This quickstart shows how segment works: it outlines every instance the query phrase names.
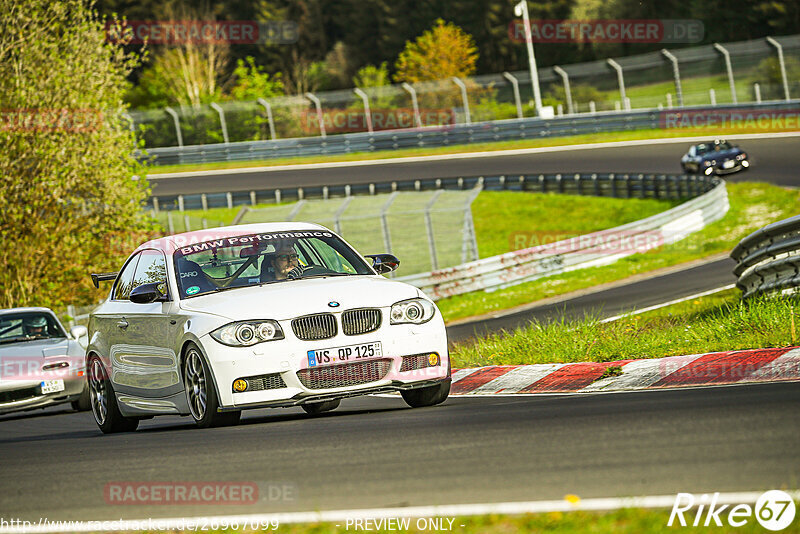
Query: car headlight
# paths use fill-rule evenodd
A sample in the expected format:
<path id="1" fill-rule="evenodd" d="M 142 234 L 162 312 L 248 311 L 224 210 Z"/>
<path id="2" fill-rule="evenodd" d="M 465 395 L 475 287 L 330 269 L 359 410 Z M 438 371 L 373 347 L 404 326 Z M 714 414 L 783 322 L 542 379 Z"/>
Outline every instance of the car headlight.
<path id="1" fill-rule="evenodd" d="M 740 161 L 746 158 L 748 158 L 747 157 L 746 153 L 742 153 L 737 155 L 736 156 L 736 160 L 738 160 Z"/>
<path id="2" fill-rule="evenodd" d="M 243 321 L 231 323 L 214 330 L 210 335 L 217 341 L 223 344 L 231 346 L 250 346 L 262 342 L 283 339 L 284 337 L 283 331 L 277 321 L 271 320 L 260 320 L 258 321 Z"/>
<path id="3" fill-rule="evenodd" d="M 402 324 L 406 323 L 421 324 L 430 320 L 435 315 L 435 307 L 430 301 L 420 298 L 414 298 L 393 304 L 390 311 L 390 324 Z"/>
<path id="4" fill-rule="evenodd" d="M 712 165 L 716 162 L 707 160 L 705 161 L 703 161 L 703 166 L 707 167 Z"/>

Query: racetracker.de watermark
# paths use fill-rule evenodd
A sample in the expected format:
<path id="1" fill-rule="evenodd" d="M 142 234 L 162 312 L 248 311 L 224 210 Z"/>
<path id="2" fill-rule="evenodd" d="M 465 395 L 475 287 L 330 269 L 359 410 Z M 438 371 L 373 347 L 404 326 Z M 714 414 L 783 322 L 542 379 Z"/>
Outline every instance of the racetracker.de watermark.
<path id="1" fill-rule="evenodd" d="M 298 41 L 298 27 L 295 21 L 227 21 L 205 20 L 140 20 L 136 21 L 109 22 L 106 25 L 106 40 L 111 43 L 124 44 L 164 44 L 168 45 L 189 44 L 230 44 L 234 45 L 251 44 L 292 44 Z"/>
<path id="2" fill-rule="evenodd" d="M 800 129 L 800 108 L 795 109 L 768 110 L 753 108 L 730 108 L 728 109 L 714 109 L 690 111 L 660 111 L 659 116 L 659 127 L 663 129 L 681 128 L 712 127 L 739 129 L 764 129 L 795 130 Z"/>
<path id="3" fill-rule="evenodd" d="M 47 109 L 39 108 L 20 108 L 16 109 L 0 109 L 0 131 L 15 132 L 48 132 L 81 133 L 98 131 L 104 126 L 104 113 L 98 110 L 90 109 L 80 109 L 58 108 Z"/>
<path id="4" fill-rule="evenodd" d="M 298 488 L 293 484 L 268 482 L 260 483 L 249 481 L 151 481 L 147 482 L 127 481 L 116 481 L 105 484 L 103 492 L 106 504 L 112 505 L 251 505 L 268 502 L 286 502 L 295 501 L 298 497 Z"/>
<path id="5" fill-rule="evenodd" d="M 400 108 L 398 109 L 370 109 L 370 116 L 372 128 L 376 131 L 385 130 L 408 129 L 420 126 L 451 126 L 455 124 L 456 118 L 454 109 L 419 109 L 419 125 L 413 109 Z M 322 117 L 326 133 L 339 133 L 367 131 L 369 126 L 366 115 L 363 111 L 342 109 L 343 110 L 327 110 L 322 112 Z M 315 133 L 319 131 L 319 116 L 316 111 L 309 110 L 302 113 L 301 118 L 301 123 L 305 133 Z"/>
<path id="6" fill-rule="evenodd" d="M 43 357 L 41 353 L 35 356 L 0 356 L 0 380 L 7 381 L 40 381 L 64 379 L 76 379 L 86 376 L 84 358 L 80 356 L 52 355 Z"/>
<path id="7" fill-rule="evenodd" d="M 659 230 L 651 231 L 608 231 L 581 235 L 573 233 L 556 231 L 518 232 L 512 232 L 509 236 L 509 248 L 514 251 L 535 248 L 537 253 L 546 254 L 564 254 L 578 252 L 597 254 L 641 253 L 665 245 L 665 234 Z"/>
<path id="8" fill-rule="evenodd" d="M 704 34 L 704 25 L 702 21 L 691 19 L 630 19 L 618 20 L 606 19 L 598 20 L 546 19 L 544 20 L 529 20 L 531 39 L 533 43 L 658 43 L 696 43 L 702 41 Z M 509 24 L 509 36 L 512 41 L 518 43 L 526 42 L 525 22 L 521 19 L 516 19 Z"/>

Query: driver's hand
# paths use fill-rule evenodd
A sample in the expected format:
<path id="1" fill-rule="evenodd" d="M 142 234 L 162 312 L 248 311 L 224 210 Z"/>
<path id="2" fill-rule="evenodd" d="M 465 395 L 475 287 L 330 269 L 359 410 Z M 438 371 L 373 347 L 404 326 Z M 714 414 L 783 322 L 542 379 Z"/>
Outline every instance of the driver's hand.
<path id="1" fill-rule="evenodd" d="M 297 266 L 287 273 L 287 278 L 290 279 L 294 279 L 301 278 L 303 275 L 303 269 L 301 266 Z"/>

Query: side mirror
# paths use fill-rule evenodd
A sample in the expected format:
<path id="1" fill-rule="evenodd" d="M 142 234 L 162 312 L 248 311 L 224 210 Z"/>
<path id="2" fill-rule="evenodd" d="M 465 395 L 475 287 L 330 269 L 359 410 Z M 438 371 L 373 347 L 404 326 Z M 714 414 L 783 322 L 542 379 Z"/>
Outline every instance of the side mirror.
<path id="1" fill-rule="evenodd" d="M 80 325 L 76 325 L 71 328 L 70 331 L 71 336 L 76 340 L 80 339 L 88 334 L 88 330 L 86 326 Z"/>
<path id="2" fill-rule="evenodd" d="M 160 301 L 165 301 L 166 299 L 165 295 L 160 291 L 159 287 L 162 283 L 157 282 L 153 283 L 143 284 L 138 286 L 132 290 L 129 297 L 132 302 L 140 304 L 145 304 Z"/>
<path id="3" fill-rule="evenodd" d="M 377 254 L 375 255 L 365 255 L 369 258 L 372 258 L 373 262 L 372 266 L 378 274 L 385 274 L 394 271 L 399 267 L 400 261 L 398 258 L 390 254 Z"/>

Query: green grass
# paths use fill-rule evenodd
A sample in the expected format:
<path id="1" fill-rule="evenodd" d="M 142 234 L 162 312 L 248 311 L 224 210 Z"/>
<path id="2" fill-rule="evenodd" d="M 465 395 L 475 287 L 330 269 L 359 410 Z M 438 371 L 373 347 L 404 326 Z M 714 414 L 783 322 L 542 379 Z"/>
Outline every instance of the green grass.
<path id="1" fill-rule="evenodd" d="M 453 368 L 493 365 L 590 362 L 603 362 L 754 348 L 793 346 L 798 344 L 797 327 L 800 322 L 800 298 L 761 298 L 741 303 L 739 291 L 734 289 L 721 293 L 642 314 L 628 316 L 604 324 L 596 316 L 574 321 L 559 320 L 549 323 L 534 322 L 512 332 L 499 332 L 477 340 L 456 345 L 451 352 Z M 792 331 L 792 315 L 796 326 Z"/>
<path id="2" fill-rule="evenodd" d="M 664 211 L 676 205 L 680 202 L 649 199 L 618 199 L 571 195 L 510 192 L 482 192 L 473 203 L 472 211 L 480 257 L 488 257 L 519 249 L 577 236 L 639 220 Z"/>
<path id="3" fill-rule="evenodd" d="M 698 136 L 720 137 L 729 134 L 763 133 L 784 130 L 753 127 L 734 126 L 723 128 L 710 128 L 706 127 L 665 129 L 648 129 L 632 131 L 589 134 L 552 138 L 478 143 L 467 145 L 457 145 L 442 147 L 426 147 L 370 152 L 356 152 L 348 154 L 290 157 L 270 159 L 212 163 L 153 166 L 149 167 L 148 173 L 166 173 L 243 168 L 298 164 L 385 159 L 432 155 L 441 155 L 529 148 L 560 146 L 576 144 L 603 143 L 608 142 Z"/>
<path id="4" fill-rule="evenodd" d="M 728 183 L 730 209 L 724 218 L 679 242 L 652 250 L 647 253 L 629 256 L 607 266 L 579 270 L 526 283 L 491 292 L 475 292 L 436 301 L 446 320 L 451 321 L 520 306 L 539 300 L 623 279 L 635 275 L 730 251 L 743 237 L 769 223 L 795 215 L 800 204 L 800 192 L 762 183 Z M 561 218 L 566 226 L 574 224 L 572 214 Z M 496 221 L 502 221 L 507 218 L 506 211 L 496 212 Z M 552 225 L 551 220 L 538 223 Z M 532 221 L 531 231 L 537 229 Z"/>
<path id="5" fill-rule="evenodd" d="M 671 509 L 626 509 L 604 512 L 555 512 L 540 514 L 506 515 L 488 515 L 435 518 L 444 520 L 443 525 L 449 526 L 448 520 L 453 520 L 451 532 L 455 534 L 501 534 L 524 533 L 589 534 L 609 533 L 630 534 L 678 532 L 687 534 L 712 532 L 745 534 L 767 532 L 752 515 L 744 526 L 733 528 L 727 522 L 728 509 L 719 515 L 723 526 L 699 527 L 681 527 L 676 519 L 672 527 L 667 526 Z M 284 534 L 334 534 L 364 531 L 342 521 L 337 523 L 291 524 L 281 524 L 277 532 Z M 432 529 L 421 530 L 417 528 L 417 518 L 410 518 L 408 530 L 370 529 L 369 532 L 386 533 L 406 532 L 415 533 L 436 531 Z M 696 506 L 684 514 L 687 524 L 691 525 L 698 510 Z M 800 532 L 797 521 L 780 532 L 788 534 Z M 701 523 L 706 518 L 704 508 Z"/>

